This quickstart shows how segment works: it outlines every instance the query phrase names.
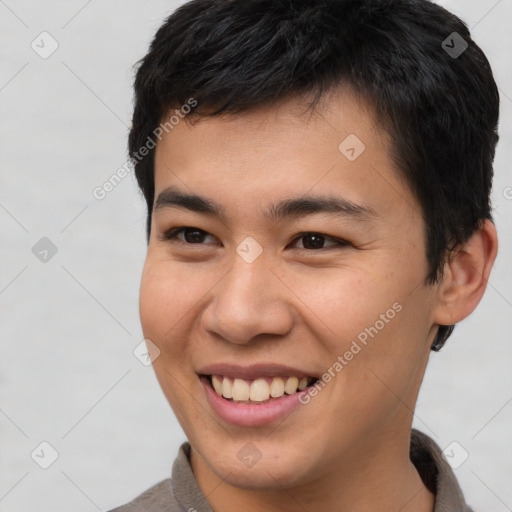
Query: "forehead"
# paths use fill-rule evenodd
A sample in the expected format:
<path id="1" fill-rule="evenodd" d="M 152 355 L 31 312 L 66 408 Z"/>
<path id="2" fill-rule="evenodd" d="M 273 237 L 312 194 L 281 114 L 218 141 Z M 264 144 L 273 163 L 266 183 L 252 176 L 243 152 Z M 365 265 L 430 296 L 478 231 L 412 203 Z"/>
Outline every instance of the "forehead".
<path id="1" fill-rule="evenodd" d="M 283 151 L 283 145 L 290 148 L 286 156 L 291 157 L 291 150 L 301 153 L 301 148 L 308 153 L 310 157 L 326 157 L 333 149 L 336 156 L 340 156 L 338 145 L 349 135 L 355 135 L 363 143 L 368 143 L 375 149 L 379 148 L 387 152 L 388 136 L 376 123 L 373 111 L 369 104 L 349 90 L 330 93 L 322 98 L 314 110 L 308 108 L 308 96 L 294 96 L 273 105 L 262 105 L 240 113 L 211 116 L 189 115 L 185 116 L 163 133 L 163 138 L 157 146 L 157 156 L 165 146 L 173 145 L 172 149 L 176 157 L 188 157 L 200 158 L 205 154 L 216 157 L 228 144 L 230 150 L 251 154 L 251 150 L 256 151 L 258 145 L 265 144 L 266 154 L 269 158 Z M 190 154 L 189 139 L 194 138 L 194 153 Z M 174 124 L 177 119 L 171 112 L 162 121 L 163 125 L 169 117 L 174 117 Z M 313 154 L 309 153 L 309 147 L 318 146 Z M 247 144 L 249 137 L 252 144 Z M 180 152 L 180 146 L 185 150 Z"/>
<path id="2" fill-rule="evenodd" d="M 271 107 L 262 107 L 238 114 L 197 118 L 190 123 L 185 119 L 165 133 L 157 145 L 155 159 L 155 198 L 168 187 L 176 187 L 184 192 L 219 198 L 219 202 L 251 206 L 251 212 L 255 211 L 252 201 L 269 203 L 313 193 L 341 197 L 354 204 L 366 205 L 369 210 L 385 212 L 405 203 L 415 209 L 419 208 L 390 157 L 390 141 L 388 135 L 376 122 L 371 108 L 352 94 L 345 92 L 331 97 L 312 112 L 306 109 L 303 101 L 292 99 Z"/>

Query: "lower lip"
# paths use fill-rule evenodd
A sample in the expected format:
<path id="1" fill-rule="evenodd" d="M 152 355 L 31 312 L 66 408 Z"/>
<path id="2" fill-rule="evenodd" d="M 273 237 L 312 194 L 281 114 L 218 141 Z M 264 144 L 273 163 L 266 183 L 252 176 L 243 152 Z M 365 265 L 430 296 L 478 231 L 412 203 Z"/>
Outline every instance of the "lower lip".
<path id="1" fill-rule="evenodd" d="M 268 424 L 283 419 L 293 410 L 301 404 L 299 397 L 300 392 L 278 398 L 262 404 L 249 404 L 233 402 L 226 399 L 217 394 L 210 384 L 206 377 L 201 376 L 200 380 L 206 394 L 207 399 L 211 406 L 220 418 L 229 423 L 240 426 L 247 427 L 253 427 Z"/>

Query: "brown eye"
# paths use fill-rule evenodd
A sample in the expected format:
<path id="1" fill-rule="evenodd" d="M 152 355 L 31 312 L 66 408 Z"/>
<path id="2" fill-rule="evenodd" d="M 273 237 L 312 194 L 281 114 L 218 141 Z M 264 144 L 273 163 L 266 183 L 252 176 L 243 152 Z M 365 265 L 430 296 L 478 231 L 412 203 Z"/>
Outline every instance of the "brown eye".
<path id="1" fill-rule="evenodd" d="M 192 227 L 180 227 L 178 228 L 174 228 L 161 235 L 158 235 L 158 238 L 163 241 L 176 240 L 180 241 L 187 244 L 202 244 L 207 236 L 213 236 L 205 231 L 198 228 Z M 181 234 L 184 237 L 180 237 Z"/>
<path id="2" fill-rule="evenodd" d="M 297 247 L 300 249 L 315 250 L 328 249 L 332 247 L 341 247 L 349 245 L 348 243 L 342 240 L 337 239 L 319 233 L 309 232 L 300 234 L 295 240 L 295 242 L 301 240 L 303 241 L 303 247 Z M 331 241 L 332 245 L 325 247 L 324 245 L 326 241 Z"/>
<path id="3" fill-rule="evenodd" d="M 194 228 L 186 228 L 182 230 L 184 240 L 188 243 L 202 243 L 207 235 L 207 233 L 201 230 Z"/>

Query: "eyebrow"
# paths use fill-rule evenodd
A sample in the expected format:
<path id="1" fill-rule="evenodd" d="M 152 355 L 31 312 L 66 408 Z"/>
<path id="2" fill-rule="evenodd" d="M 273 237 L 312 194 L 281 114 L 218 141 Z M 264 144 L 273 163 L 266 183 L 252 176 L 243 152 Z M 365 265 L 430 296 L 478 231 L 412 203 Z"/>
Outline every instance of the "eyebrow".
<path id="1" fill-rule="evenodd" d="M 369 206 L 357 204 L 345 198 L 336 196 L 321 196 L 305 195 L 297 198 L 287 199 L 270 204 L 267 211 L 263 212 L 264 216 L 272 222 L 276 222 L 285 218 L 300 217 L 317 213 L 326 213 L 345 218 L 352 218 L 356 220 L 368 220 L 378 217 L 377 212 Z M 153 208 L 154 212 L 167 208 L 178 208 L 204 214 L 213 215 L 225 220 L 227 216 L 224 208 L 219 204 L 209 198 L 194 194 L 185 193 L 174 187 L 168 187 L 158 195 Z"/>

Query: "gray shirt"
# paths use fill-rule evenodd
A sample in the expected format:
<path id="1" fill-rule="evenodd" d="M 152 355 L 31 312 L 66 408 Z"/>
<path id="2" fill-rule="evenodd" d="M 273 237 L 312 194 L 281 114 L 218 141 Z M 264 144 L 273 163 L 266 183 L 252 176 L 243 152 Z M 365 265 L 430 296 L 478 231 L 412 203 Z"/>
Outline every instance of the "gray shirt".
<path id="1" fill-rule="evenodd" d="M 113 510 L 109 512 L 213 512 L 197 483 L 190 464 L 190 446 L 189 442 L 184 442 L 180 447 L 172 468 L 172 477 L 164 480 L 149 489 L 129 503 Z M 425 434 L 413 429 L 411 435 L 410 457 L 427 488 L 435 495 L 435 503 L 434 512 L 474 512 L 467 505 L 452 469 L 442 456 L 441 451 L 437 444 Z"/>

